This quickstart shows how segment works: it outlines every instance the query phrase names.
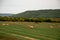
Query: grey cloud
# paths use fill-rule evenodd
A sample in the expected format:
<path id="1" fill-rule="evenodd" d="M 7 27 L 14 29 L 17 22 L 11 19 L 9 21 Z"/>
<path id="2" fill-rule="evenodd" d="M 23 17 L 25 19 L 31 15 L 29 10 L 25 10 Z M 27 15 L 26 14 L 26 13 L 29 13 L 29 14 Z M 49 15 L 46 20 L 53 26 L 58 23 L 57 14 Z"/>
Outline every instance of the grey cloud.
<path id="1" fill-rule="evenodd" d="M 15 13 L 22 12 L 26 10 L 32 10 L 45 9 L 60 9 L 60 0 L 0 0 L 0 13 L 4 13 L 2 12 L 6 13 L 4 12 L 8 13 L 7 12 Z"/>

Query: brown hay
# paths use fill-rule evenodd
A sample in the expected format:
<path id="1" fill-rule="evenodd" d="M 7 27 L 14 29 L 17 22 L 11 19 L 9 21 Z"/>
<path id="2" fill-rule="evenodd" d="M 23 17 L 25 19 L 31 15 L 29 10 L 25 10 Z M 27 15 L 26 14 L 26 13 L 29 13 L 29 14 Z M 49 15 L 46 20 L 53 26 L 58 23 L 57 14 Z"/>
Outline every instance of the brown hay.
<path id="1" fill-rule="evenodd" d="M 28 25 L 31 30 L 32 28 L 33 30 L 34 26 L 30 25 Z"/>
<path id="2" fill-rule="evenodd" d="M 5 24 L 8 25 L 10 24 Z"/>
<path id="3" fill-rule="evenodd" d="M 7 24 L 2 24 L 4 26 Z"/>
<path id="4" fill-rule="evenodd" d="M 53 26 L 50 26 L 50 28 L 53 28 Z"/>
<path id="5" fill-rule="evenodd" d="M 8 26 L 10 24 L 3 24 L 5 23 L 1 24 L 4 26 Z"/>

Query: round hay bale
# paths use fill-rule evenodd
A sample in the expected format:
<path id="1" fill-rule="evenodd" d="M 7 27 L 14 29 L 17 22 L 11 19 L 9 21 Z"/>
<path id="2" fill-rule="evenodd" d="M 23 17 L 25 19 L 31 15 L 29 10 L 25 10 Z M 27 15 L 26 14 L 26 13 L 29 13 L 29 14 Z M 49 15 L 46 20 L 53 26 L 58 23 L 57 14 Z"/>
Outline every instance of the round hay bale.
<path id="1" fill-rule="evenodd" d="M 3 26 L 7 24 L 2 24 Z"/>
<path id="2" fill-rule="evenodd" d="M 29 28 L 32 29 L 35 27 L 30 25 L 29 24 Z"/>
<path id="3" fill-rule="evenodd" d="M 50 26 L 50 28 L 53 28 L 53 26 Z"/>
<path id="4" fill-rule="evenodd" d="M 8 25 L 10 24 L 5 24 Z"/>

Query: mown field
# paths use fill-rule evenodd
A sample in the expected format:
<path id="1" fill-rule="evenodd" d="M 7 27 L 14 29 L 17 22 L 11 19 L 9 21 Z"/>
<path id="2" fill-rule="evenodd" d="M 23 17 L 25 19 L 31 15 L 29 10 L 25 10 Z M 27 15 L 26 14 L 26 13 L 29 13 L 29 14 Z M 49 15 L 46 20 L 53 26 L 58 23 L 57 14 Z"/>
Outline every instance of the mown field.
<path id="1" fill-rule="evenodd" d="M 0 22 L 0 40 L 60 40 L 60 23 L 51 23 L 43 22 L 39 23 L 31 22 Z M 34 27 L 33 28 L 33 29 L 30 28 L 29 25 Z M 7 24 L 9 25 L 6 25 Z"/>

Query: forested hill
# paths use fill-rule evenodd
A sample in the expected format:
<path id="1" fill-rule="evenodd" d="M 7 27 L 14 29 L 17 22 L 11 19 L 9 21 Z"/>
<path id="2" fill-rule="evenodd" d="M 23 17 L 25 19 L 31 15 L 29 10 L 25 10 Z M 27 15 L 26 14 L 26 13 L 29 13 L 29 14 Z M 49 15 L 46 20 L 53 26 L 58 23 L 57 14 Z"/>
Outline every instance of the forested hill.
<path id="1" fill-rule="evenodd" d="M 20 13 L 16 14 L 15 17 L 19 17 L 26 18 L 60 18 L 60 9 L 54 9 L 56 10 L 49 9 L 51 10 L 33 10 L 27 11 Z"/>

